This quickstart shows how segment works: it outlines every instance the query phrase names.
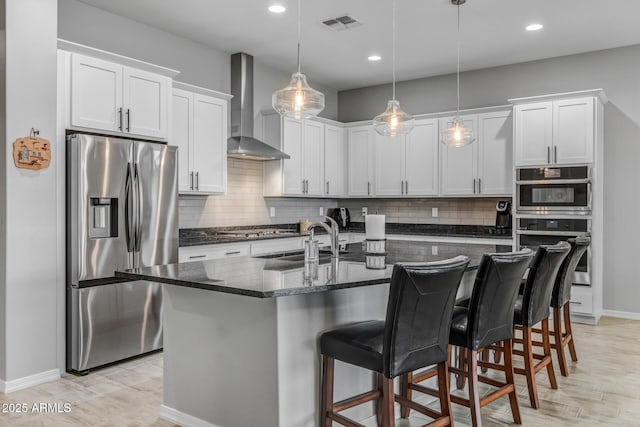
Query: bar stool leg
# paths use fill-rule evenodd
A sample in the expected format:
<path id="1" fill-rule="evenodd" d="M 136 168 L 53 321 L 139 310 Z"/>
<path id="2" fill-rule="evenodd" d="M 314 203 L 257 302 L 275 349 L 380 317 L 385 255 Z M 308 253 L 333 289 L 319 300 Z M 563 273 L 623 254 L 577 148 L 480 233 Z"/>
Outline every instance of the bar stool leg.
<path id="1" fill-rule="evenodd" d="M 577 362 L 578 360 L 577 355 L 574 344 L 574 340 L 572 332 L 570 312 L 570 303 L 568 302 L 563 306 L 564 312 L 564 317 L 565 327 L 566 333 L 569 338 L 568 345 L 572 361 Z"/>
<path id="2" fill-rule="evenodd" d="M 532 336 L 531 327 L 527 326 L 523 326 L 522 330 L 523 334 L 523 348 L 525 372 L 531 405 L 534 409 L 539 409 L 539 401 L 537 393 L 537 388 L 535 376 L 535 365 L 533 355 Z"/>
<path id="3" fill-rule="evenodd" d="M 332 427 L 332 420 L 327 416 L 328 413 L 333 411 L 333 400 L 334 378 L 334 359 L 323 355 L 322 358 L 322 366 L 323 364 L 322 375 L 321 408 L 320 426 L 325 427 Z"/>
<path id="4" fill-rule="evenodd" d="M 562 326 L 562 316 L 561 309 L 555 307 L 553 312 L 554 320 L 554 346 L 556 350 L 557 355 L 560 367 L 561 375 L 567 378 L 568 374 L 568 367 L 566 357 L 564 351 L 563 337 Z"/>
<path id="5" fill-rule="evenodd" d="M 394 408 L 394 404 L 395 400 L 393 379 L 390 379 L 383 376 L 382 381 L 383 396 L 382 397 L 382 427 L 395 427 Z"/>
<path id="6" fill-rule="evenodd" d="M 412 400 L 412 391 L 409 386 L 413 379 L 413 373 L 409 372 L 400 376 L 400 394 L 409 400 Z M 408 418 L 410 414 L 410 409 L 408 406 L 400 405 L 401 418 Z"/>
<path id="7" fill-rule="evenodd" d="M 485 362 L 489 362 L 490 350 L 489 348 L 482 350 L 481 356 L 481 360 Z M 481 367 L 481 371 L 482 373 L 486 373 L 488 370 L 489 369 L 485 367 Z"/>
<path id="8" fill-rule="evenodd" d="M 452 410 L 451 408 L 450 393 L 449 374 L 448 369 L 448 362 L 443 362 L 438 364 L 438 382 L 439 396 L 441 411 L 441 415 L 444 417 L 448 417 L 449 425 L 453 427 Z"/>
<path id="9" fill-rule="evenodd" d="M 515 424 L 522 424 L 516 393 L 514 375 L 512 355 L 512 339 L 503 341 L 503 349 L 505 369 L 505 379 L 508 384 L 513 384 L 514 389 L 509 395 L 510 404 L 513 417 Z"/>
<path id="10" fill-rule="evenodd" d="M 377 425 L 382 427 L 383 421 L 383 403 L 382 399 L 383 393 L 383 384 L 384 376 L 380 373 L 376 373 L 377 388 L 380 393 L 380 398 L 376 400 L 375 404 Z"/>
<path id="11" fill-rule="evenodd" d="M 468 366 L 468 361 L 467 363 L 468 358 L 467 349 L 465 348 L 458 347 L 458 368 L 462 371 L 466 371 Z M 456 386 L 459 390 L 463 389 L 465 385 L 466 379 L 464 375 L 458 374 L 456 378 Z"/>
<path id="12" fill-rule="evenodd" d="M 478 387 L 478 375 L 477 368 L 478 356 L 477 351 L 465 349 L 465 352 L 468 357 L 467 360 L 467 365 L 469 369 L 468 373 L 469 377 L 469 404 L 471 412 L 472 427 L 478 427 L 482 426 L 480 406 L 480 399 Z"/>
<path id="13" fill-rule="evenodd" d="M 552 390 L 558 388 L 557 380 L 556 379 L 551 356 L 551 352 L 549 334 L 549 322 L 547 318 L 542 321 L 542 330 L 543 350 L 545 358 L 548 358 L 548 363 L 546 366 L 549 379 Z"/>

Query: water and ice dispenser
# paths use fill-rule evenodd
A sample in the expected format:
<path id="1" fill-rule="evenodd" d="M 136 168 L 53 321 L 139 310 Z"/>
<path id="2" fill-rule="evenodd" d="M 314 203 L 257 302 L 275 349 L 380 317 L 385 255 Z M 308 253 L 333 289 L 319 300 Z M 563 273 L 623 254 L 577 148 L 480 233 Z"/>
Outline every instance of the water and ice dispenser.
<path id="1" fill-rule="evenodd" d="M 118 237 L 118 198 L 97 198 L 91 197 L 90 202 L 88 223 L 89 225 L 89 238 L 103 238 Z"/>

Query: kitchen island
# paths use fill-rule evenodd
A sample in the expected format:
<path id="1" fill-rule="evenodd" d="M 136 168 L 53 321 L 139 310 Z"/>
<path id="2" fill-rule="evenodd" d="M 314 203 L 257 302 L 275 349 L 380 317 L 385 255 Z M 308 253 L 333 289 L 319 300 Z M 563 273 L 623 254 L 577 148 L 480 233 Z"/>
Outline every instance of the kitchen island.
<path id="1" fill-rule="evenodd" d="M 364 254 L 361 243 L 346 246 L 338 261 L 332 261 L 330 254 L 322 252 L 318 263 L 310 266 L 299 253 L 266 255 L 258 258 L 245 257 L 149 267 L 117 272 L 117 276 L 133 279 L 146 279 L 164 283 L 163 323 L 164 327 L 164 392 L 161 416 L 181 424 L 231 427 L 262 426 L 314 426 L 318 424 L 319 388 L 319 356 L 316 343 L 320 332 L 335 326 L 356 321 L 384 318 L 393 263 L 440 260 L 466 254 L 471 260 L 459 294 L 468 295 L 482 253 L 511 250 L 510 246 L 441 244 L 387 240 L 385 256 Z M 371 389 L 374 377 L 370 372 L 336 363 L 335 400 Z M 350 409 L 349 416 L 362 420 L 374 414 L 372 405 Z"/>

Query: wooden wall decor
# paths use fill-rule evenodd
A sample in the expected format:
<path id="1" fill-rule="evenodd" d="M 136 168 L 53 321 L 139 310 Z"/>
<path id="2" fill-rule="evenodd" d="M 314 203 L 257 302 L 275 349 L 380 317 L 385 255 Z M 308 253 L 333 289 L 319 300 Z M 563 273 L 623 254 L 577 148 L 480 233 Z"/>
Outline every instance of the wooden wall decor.
<path id="1" fill-rule="evenodd" d="M 16 139 L 13 143 L 13 155 L 15 166 L 19 168 L 34 170 L 40 170 L 48 167 L 51 160 L 51 145 L 48 140 L 38 137 L 39 132 L 32 129 L 29 136 Z"/>

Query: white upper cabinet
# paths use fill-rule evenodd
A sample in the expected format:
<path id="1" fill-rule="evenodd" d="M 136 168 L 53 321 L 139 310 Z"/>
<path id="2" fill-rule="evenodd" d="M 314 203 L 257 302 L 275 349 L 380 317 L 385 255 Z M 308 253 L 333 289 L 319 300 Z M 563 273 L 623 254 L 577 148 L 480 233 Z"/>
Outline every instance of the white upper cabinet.
<path id="1" fill-rule="evenodd" d="M 593 162 L 594 140 L 594 97 L 553 101 L 553 116 L 554 164 L 577 164 Z"/>
<path id="2" fill-rule="evenodd" d="M 348 187 L 347 196 L 371 196 L 375 194 L 374 188 L 372 188 L 374 159 L 374 140 L 373 135 L 375 130 L 369 125 L 348 128 Z"/>
<path id="3" fill-rule="evenodd" d="M 344 174 L 346 154 L 345 139 L 345 132 L 343 128 L 327 124 L 325 125 L 324 168 L 324 172 L 325 186 L 324 190 L 326 196 L 344 196 Z"/>
<path id="4" fill-rule="evenodd" d="M 479 148 L 478 193 L 482 195 L 505 195 L 513 192 L 513 116 L 511 110 L 478 114 L 478 136 Z"/>
<path id="5" fill-rule="evenodd" d="M 438 135 L 438 119 L 423 119 L 415 121 L 415 128 L 405 137 L 405 168 L 404 175 L 405 183 L 404 194 L 410 196 L 434 196 L 438 194 L 438 174 L 439 170 L 438 161 L 439 140 Z"/>
<path id="6" fill-rule="evenodd" d="M 476 137 L 474 143 L 461 147 L 450 147 L 442 145 L 441 150 L 441 194 L 447 196 L 465 196 L 469 195 L 484 196 L 490 196 L 511 195 L 513 185 L 513 136 L 512 113 L 510 109 L 467 116 L 461 116 L 467 126 L 472 128 Z M 440 120 L 441 130 L 450 125 L 452 118 Z"/>
<path id="7" fill-rule="evenodd" d="M 262 139 L 291 157 L 287 159 L 266 161 L 263 168 L 264 180 L 263 196 L 276 196 L 325 197 L 343 195 L 343 170 L 344 148 L 342 128 L 317 119 L 298 119 L 283 117 L 271 112 L 262 114 Z"/>
<path id="8" fill-rule="evenodd" d="M 473 129 L 474 135 L 476 135 L 476 141 L 463 147 L 452 147 L 443 145 L 441 148 L 441 194 L 449 196 L 458 195 L 472 195 L 477 194 L 478 156 L 477 125 L 477 116 L 473 115 L 471 116 L 461 116 L 465 126 Z M 443 130 L 451 126 L 454 117 L 440 119 L 440 129 Z"/>
<path id="9" fill-rule="evenodd" d="M 178 184 L 180 193 L 195 194 L 222 194 L 226 192 L 227 182 L 227 146 L 228 124 L 228 101 L 231 96 L 184 84 L 176 83 L 179 88 L 173 88 L 171 144 L 178 146 Z"/>
<path id="10" fill-rule="evenodd" d="M 593 162 L 594 139 L 594 97 L 580 97 L 579 98 L 559 99 L 537 102 L 531 102 L 519 103 L 514 106 L 515 122 L 515 167 L 531 166 L 585 164 Z"/>
<path id="11" fill-rule="evenodd" d="M 414 128 L 407 136 L 385 137 L 374 132 L 375 138 L 375 156 L 376 160 L 375 177 L 376 196 L 425 196 L 438 194 L 438 119 L 429 119 L 427 120 L 417 120 Z"/>
<path id="12" fill-rule="evenodd" d="M 165 76 L 104 60 L 74 53 L 71 60 L 71 69 L 70 126 L 113 133 L 161 139 L 166 139 L 168 132 L 168 117 L 170 98 L 171 78 Z"/>

